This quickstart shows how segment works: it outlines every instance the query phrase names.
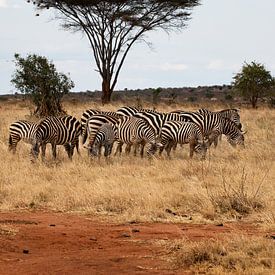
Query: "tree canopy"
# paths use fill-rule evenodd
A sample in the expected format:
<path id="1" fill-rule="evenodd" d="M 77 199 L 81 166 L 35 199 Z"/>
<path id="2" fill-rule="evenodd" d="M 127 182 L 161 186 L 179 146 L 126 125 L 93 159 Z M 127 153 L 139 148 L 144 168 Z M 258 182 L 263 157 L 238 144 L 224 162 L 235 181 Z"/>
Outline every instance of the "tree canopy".
<path id="1" fill-rule="evenodd" d="M 253 108 L 256 108 L 258 99 L 268 95 L 268 94 L 272 92 L 272 87 L 274 84 L 274 80 L 270 72 L 266 70 L 263 64 L 255 62 L 251 62 L 251 64 L 245 63 L 242 68 L 241 72 L 237 73 L 233 78 L 234 79 L 233 83 L 232 83 L 234 87 L 244 98 L 249 99 L 251 103 Z"/>
<path id="2" fill-rule="evenodd" d="M 70 89 L 74 87 L 74 84 L 65 74 L 57 72 L 55 66 L 52 62 L 48 61 L 46 57 L 35 55 L 37 54 L 31 54 L 24 58 L 17 54 L 15 54 L 15 64 L 17 68 L 11 81 L 20 92 L 31 96 L 32 101 L 36 107 L 34 114 L 40 117 L 54 115 L 58 115 L 64 113 L 62 109 L 61 102 L 62 97 L 70 91 Z"/>
<path id="3" fill-rule="evenodd" d="M 149 31 L 161 29 L 169 33 L 172 30 L 181 30 L 186 26 L 186 22 L 190 19 L 192 9 L 199 4 L 200 0 L 172 0 L 168 1 L 156 0 L 118 0 L 114 1 L 82 0 L 62 0 L 58 1 L 50 0 L 36 0 L 32 3 L 37 6 L 38 10 L 51 9 L 57 10 L 56 18 L 61 20 L 63 28 L 67 30 L 84 32 L 87 36 L 91 46 L 98 71 L 102 79 L 102 102 L 105 103 L 109 102 L 112 93 L 117 83 L 119 74 L 128 52 L 136 41 L 143 41 L 147 42 L 145 35 Z"/>

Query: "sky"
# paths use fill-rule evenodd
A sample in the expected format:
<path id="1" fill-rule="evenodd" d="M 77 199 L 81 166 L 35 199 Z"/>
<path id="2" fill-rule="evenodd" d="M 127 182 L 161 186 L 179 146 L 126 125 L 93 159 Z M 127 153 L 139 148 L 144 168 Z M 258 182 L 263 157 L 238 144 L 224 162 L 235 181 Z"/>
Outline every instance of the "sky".
<path id="1" fill-rule="evenodd" d="M 131 49 L 120 74 L 116 89 L 138 89 L 164 87 L 194 87 L 208 85 L 217 85 L 230 84 L 234 75 L 240 71 L 243 63 L 255 61 L 261 63 L 275 76 L 275 0 L 202 0 L 200 6 L 194 8 L 191 19 L 187 27 L 180 32 L 167 34 L 161 31 L 155 31 L 147 35 L 149 40 L 153 45 L 152 49 L 143 43 L 138 43 Z M 25 58 L 29 54 L 36 54 L 45 56 L 55 64 L 58 71 L 69 75 L 76 85 L 72 91 L 101 90 L 101 80 L 97 72 L 90 46 L 86 37 L 78 33 L 73 33 L 62 30 L 58 21 L 53 20 L 54 14 L 52 10 L 45 11 L 39 16 L 35 16 L 36 12 L 32 4 L 28 4 L 25 0 L 0 0 L 0 94 L 8 94 L 15 93 L 16 89 L 10 82 L 15 71 L 14 53 L 18 53 Z"/>

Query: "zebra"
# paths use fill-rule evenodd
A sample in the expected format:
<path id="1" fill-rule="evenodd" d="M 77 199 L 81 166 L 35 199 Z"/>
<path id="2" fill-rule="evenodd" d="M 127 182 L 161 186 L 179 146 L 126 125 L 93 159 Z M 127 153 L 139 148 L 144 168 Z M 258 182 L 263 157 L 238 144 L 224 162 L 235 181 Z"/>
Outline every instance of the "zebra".
<path id="1" fill-rule="evenodd" d="M 103 124 L 108 123 L 115 125 L 116 124 L 118 120 L 117 116 L 108 115 L 102 114 L 96 114 L 94 115 L 88 119 L 87 124 L 87 132 L 89 136 L 88 148 L 92 148 L 94 144 L 95 138 L 98 131 Z"/>
<path id="2" fill-rule="evenodd" d="M 147 112 L 139 112 L 135 114 L 134 117 L 140 118 L 146 121 L 154 130 L 156 134 L 156 135 L 160 135 L 161 133 L 162 128 L 165 122 L 172 120 L 175 121 L 181 121 L 183 120 L 180 115 L 173 113 L 161 113 L 153 112 L 155 113 Z"/>
<path id="3" fill-rule="evenodd" d="M 94 139 L 94 143 L 93 147 L 85 147 L 89 150 L 89 154 L 92 156 L 98 156 L 100 159 L 101 152 L 101 148 L 103 145 L 104 149 L 104 156 L 107 158 L 111 154 L 114 142 L 115 140 L 116 142 L 116 129 L 114 124 L 108 123 L 104 123 L 98 130 L 96 134 Z"/>
<path id="4" fill-rule="evenodd" d="M 204 115 L 213 113 L 219 115 L 224 118 L 227 118 L 234 122 L 240 130 L 242 129 L 242 125 L 240 121 L 239 109 L 234 108 L 221 110 L 222 111 L 217 111 L 213 112 L 206 109 L 200 108 L 197 112 Z"/>
<path id="5" fill-rule="evenodd" d="M 157 111 L 156 110 L 148 109 L 143 109 L 134 107 L 130 107 L 126 106 L 127 107 L 122 107 L 117 110 L 116 113 L 122 116 L 133 116 L 137 113 L 142 112 L 153 113 L 157 113 Z"/>
<path id="6" fill-rule="evenodd" d="M 240 121 L 240 116 L 239 114 L 240 110 L 235 108 L 220 110 L 222 111 L 217 111 L 213 112 L 207 109 L 202 108 L 192 113 L 197 113 L 202 115 L 215 114 L 223 118 L 227 118 L 234 122 L 236 125 L 240 130 L 242 129 L 242 125 Z M 186 113 L 186 112 L 178 110 L 179 111 L 173 111 L 170 113 L 175 113 L 179 115 L 182 114 Z M 214 141 L 215 148 L 217 146 L 218 142 L 218 136 Z M 221 138 L 221 134 L 220 136 L 220 140 Z"/>
<path id="7" fill-rule="evenodd" d="M 47 143 L 51 143 L 52 149 L 53 158 L 56 159 L 56 145 L 64 145 L 66 151 L 70 160 L 72 158 L 75 146 L 78 151 L 79 141 L 79 137 L 81 133 L 81 123 L 74 117 L 67 115 L 60 117 L 48 117 L 42 120 L 38 125 L 35 136 L 35 141 L 32 148 L 31 152 L 32 156 L 36 159 L 38 157 L 40 148 L 41 146 L 42 152 L 42 161 L 45 157 L 45 148 Z"/>
<path id="8" fill-rule="evenodd" d="M 161 137 L 161 142 L 163 146 L 160 150 L 160 156 L 164 148 L 166 149 L 168 157 L 170 157 L 170 153 L 171 149 L 174 145 L 178 143 L 183 144 L 189 143 L 190 147 L 190 158 L 192 158 L 194 151 L 199 154 L 200 154 L 202 159 L 205 159 L 206 154 L 207 150 L 207 143 L 205 143 L 202 131 L 198 125 L 192 122 L 170 121 L 166 121 L 162 128 Z"/>
<path id="9" fill-rule="evenodd" d="M 180 116 L 184 121 L 188 122 L 188 121 L 196 123 L 202 130 L 204 137 L 209 139 L 208 140 L 209 147 L 217 137 L 222 134 L 226 135 L 228 142 L 233 146 L 240 145 L 244 147 L 244 136 L 245 132 L 241 131 L 234 122 L 227 118 L 224 118 L 217 114 L 213 113 L 206 114 L 202 115 L 197 112 L 181 112 Z"/>
<path id="10" fill-rule="evenodd" d="M 16 152 L 16 148 L 19 141 L 22 140 L 27 143 L 32 144 L 35 138 L 35 136 L 38 125 L 37 123 L 32 122 L 24 120 L 20 120 L 15 122 L 14 122 L 10 125 L 9 130 L 9 151 L 11 151 L 14 153 Z"/>
<path id="11" fill-rule="evenodd" d="M 89 118 L 96 114 L 101 114 L 114 116 L 118 118 L 120 117 L 116 112 L 106 111 L 108 112 L 104 111 L 97 110 L 91 109 L 87 109 L 89 110 L 84 111 L 81 117 L 80 121 L 82 126 L 82 130 L 81 134 L 82 138 L 82 144 L 85 144 L 86 141 L 88 136 L 87 129 L 87 122 Z"/>
<path id="12" fill-rule="evenodd" d="M 149 158 L 153 156 L 158 148 L 162 147 L 162 144 L 158 141 L 154 131 L 143 119 L 133 117 L 129 116 L 126 116 L 119 119 L 115 126 L 116 128 L 116 136 L 118 140 L 119 144 L 116 150 L 116 155 L 118 151 L 121 153 L 121 147 L 123 143 L 127 144 L 126 150 L 126 154 L 129 154 L 131 146 L 133 144 L 136 148 L 140 144 L 144 145 L 141 150 L 140 154 L 143 158 L 144 151 L 144 147 L 146 147 L 146 153 Z"/>
<path id="13" fill-rule="evenodd" d="M 139 112 L 134 115 L 134 117 L 136 117 L 144 119 L 154 130 L 156 134 L 156 135 L 161 136 L 162 126 L 163 128 L 164 123 L 171 120 L 174 121 L 183 121 L 183 120 L 178 114 L 174 113 L 160 113 L 154 112 L 156 113 L 144 112 Z M 176 145 L 178 145 L 175 143 L 173 148 L 176 149 Z"/>

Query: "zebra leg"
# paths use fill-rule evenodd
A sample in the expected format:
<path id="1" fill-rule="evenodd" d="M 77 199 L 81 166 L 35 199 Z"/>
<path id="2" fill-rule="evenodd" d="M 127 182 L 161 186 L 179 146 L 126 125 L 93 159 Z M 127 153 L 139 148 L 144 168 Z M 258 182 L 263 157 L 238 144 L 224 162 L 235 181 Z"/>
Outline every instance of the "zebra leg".
<path id="1" fill-rule="evenodd" d="M 218 141 L 219 137 L 216 137 L 213 142 L 214 144 L 215 149 L 216 148 L 218 144 Z"/>
<path id="2" fill-rule="evenodd" d="M 115 157 L 119 151 L 120 154 L 121 156 L 123 143 L 119 141 L 118 140 L 118 145 L 117 144 L 115 155 L 114 153 Z"/>
<path id="3" fill-rule="evenodd" d="M 15 154 L 17 145 L 20 140 L 19 138 L 18 140 L 16 139 L 17 140 L 12 139 L 11 135 L 9 138 L 9 151 L 12 151 L 13 154 Z"/>
<path id="4" fill-rule="evenodd" d="M 209 136 L 209 146 L 211 146 L 211 145 L 214 141 L 214 145 L 215 145 L 215 141 L 218 140 L 218 135 L 219 137 L 220 133 L 216 131 L 213 131 Z"/>
<path id="5" fill-rule="evenodd" d="M 141 146 L 140 155 L 142 159 L 144 155 L 145 142 L 144 141 L 140 144 Z"/>
<path id="6" fill-rule="evenodd" d="M 131 150 L 131 144 L 127 144 L 127 147 L 126 145 L 125 151 L 126 155 L 130 155 L 129 154 Z M 136 146 L 135 144 L 135 148 L 136 150 Z"/>
<path id="7" fill-rule="evenodd" d="M 54 143 L 50 144 L 52 145 L 52 154 L 54 159 L 56 159 L 57 155 L 56 150 L 56 144 Z M 42 148 L 42 150 L 43 150 L 43 149 Z"/>
<path id="8" fill-rule="evenodd" d="M 47 144 L 43 143 L 41 145 L 41 152 L 42 150 L 41 155 L 42 161 L 46 160 L 45 159 L 46 149 L 46 145 Z M 38 152 L 39 154 L 39 151 Z"/>
<path id="9" fill-rule="evenodd" d="M 74 148 L 74 145 L 71 145 L 68 143 L 64 145 L 66 151 L 68 155 L 69 159 L 72 159 L 73 152 Z"/>
<path id="10" fill-rule="evenodd" d="M 171 141 L 169 142 L 167 143 L 169 144 L 167 144 L 165 149 L 167 153 L 167 157 L 170 159 L 171 158 L 170 153 L 172 148 L 174 148 L 174 145 L 178 143 L 175 143 Z"/>
<path id="11" fill-rule="evenodd" d="M 197 143 L 193 140 L 192 139 L 189 143 L 190 147 L 190 154 L 189 155 L 191 159 L 193 156 L 196 144 Z"/>

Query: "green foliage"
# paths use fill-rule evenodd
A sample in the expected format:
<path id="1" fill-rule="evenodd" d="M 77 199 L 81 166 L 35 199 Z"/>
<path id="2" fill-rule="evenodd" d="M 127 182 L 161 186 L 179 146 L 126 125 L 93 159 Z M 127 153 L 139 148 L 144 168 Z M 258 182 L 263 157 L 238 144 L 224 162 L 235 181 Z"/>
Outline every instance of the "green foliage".
<path id="1" fill-rule="evenodd" d="M 214 93 L 212 91 L 208 90 L 205 92 L 205 96 L 206 98 L 210 98 L 214 97 Z"/>
<path id="2" fill-rule="evenodd" d="M 224 98 L 226 98 L 224 99 L 230 101 L 233 100 L 233 96 L 230 94 L 226 94 Z"/>
<path id="3" fill-rule="evenodd" d="M 189 96 L 191 97 L 188 97 L 188 101 L 190 102 L 194 102 L 197 101 L 197 97 L 193 96 Z"/>
<path id="4" fill-rule="evenodd" d="M 272 86 L 274 85 L 274 80 L 271 75 L 270 72 L 265 69 L 264 65 L 259 63 L 253 62 L 251 64 L 245 63 L 242 68 L 241 72 L 236 74 L 233 78 L 234 78 L 233 84 L 235 89 L 245 98 L 250 100 L 253 108 L 256 108 L 257 100 L 269 94 Z"/>
<path id="5" fill-rule="evenodd" d="M 159 86 L 159 88 L 155 89 L 152 90 L 153 96 L 153 104 L 157 104 L 159 99 L 159 94 L 160 94 L 162 90 Z"/>
<path id="6" fill-rule="evenodd" d="M 61 98 L 70 91 L 70 89 L 74 87 L 74 84 L 65 74 L 57 72 L 54 64 L 48 61 L 46 57 L 35 55 L 37 54 L 28 55 L 25 59 L 18 54 L 15 54 L 15 64 L 17 68 L 11 81 L 18 90 L 22 93 L 29 95 L 36 107 L 35 113 L 34 114 L 40 117 L 52 115 L 57 115 L 64 112 L 61 106 Z"/>

